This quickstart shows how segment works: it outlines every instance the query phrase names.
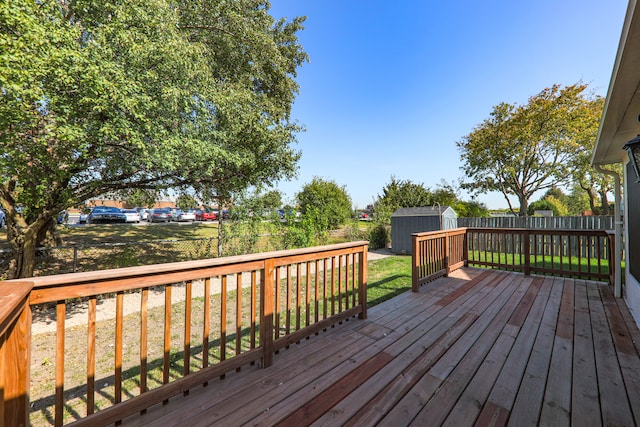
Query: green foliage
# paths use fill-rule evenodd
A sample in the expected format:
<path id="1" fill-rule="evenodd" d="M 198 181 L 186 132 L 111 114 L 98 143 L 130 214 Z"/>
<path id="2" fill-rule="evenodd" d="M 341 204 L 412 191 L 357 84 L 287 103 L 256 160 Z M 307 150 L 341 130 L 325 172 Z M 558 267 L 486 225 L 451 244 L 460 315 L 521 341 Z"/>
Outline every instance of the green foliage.
<path id="1" fill-rule="evenodd" d="M 257 252 L 257 246 L 260 240 L 260 236 L 263 230 L 262 223 L 263 218 L 261 217 L 262 207 L 258 192 L 255 188 L 253 192 L 247 191 L 243 191 L 236 194 L 234 198 L 234 202 L 231 212 L 231 221 L 221 221 L 219 224 L 219 232 L 222 247 L 221 256 L 231 256 Z"/>
<path id="2" fill-rule="evenodd" d="M 153 207 L 158 198 L 158 195 L 156 191 L 148 189 L 133 189 L 125 192 L 126 196 L 125 195 L 126 205 L 133 207 L 145 207 L 149 208 Z"/>
<path id="3" fill-rule="evenodd" d="M 534 215 L 536 210 L 548 210 L 552 211 L 554 216 L 566 216 L 570 215 L 569 204 L 569 197 L 563 193 L 558 187 L 552 187 L 537 201 L 530 204 L 528 208 L 528 215 Z M 577 215 L 577 212 L 572 214 Z"/>
<path id="4" fill-rule="evenodd" d="M 442 181 L 433 193 L 433 198 L 434 204 L 438 203 L 442 206 L 451 206 L 459 217 L 484 217 L 488 216 L 488 210 L 485 205 L 474 200 L 468 201 L 461 200 L 456 189 L 450 184 L 443 180 Z"/>
<path id="5" fill-rule="evenodd" d="M 301 191 L 296 196 L 297 201 L 304 216 L 311 217 L 318 222 L 318 227 L 324 227 L 324 230 L 335 229 L 350 219 L 352 210 L 351 200 L 344 186 L 340 186 L 332 180 L 327 181 L 315 176 L 311 182 L 304 185 Z"/>
<path id="6" fill-rule="evenodd" d="M 370 231 L 369 223 L 364 223 L 365 225 L 363 228 L 363 223 L 358 220 L 352 220 L 347 223 L 346 229 L 345 227 L 347 241 L 355 241 L 368 240 Z"/>
<path id="7" fill-rule="evenodd" d="M 448 206 L 454 209 L 459 217 L 479 217 L 488 216 L 488 209 L 482 204 L 475 201 L 465 201 L 461 200 L 455 187 L 444 180 L 441 181 L 433 192 L 431 191 L 422 184 L 416 184 L 408 180 L 398 180 L 392 176 L 390 182 L 384 187 L 381 195 L 379 195 L 374 204 L 375 217 L 375 221 L 384 224 L 390 224 L 392 215 L 394 211 L 400 208 L 410 207 L 433 206 L 438 204 L 441 206 Z"/>
<path id="8" fill-rule="evenodd" d="M 588 193 L 578 185 L 573 186 L 571 192 L 567 197 L 567 206 L 569 215 L 574 216 L 579 216 L 583 212 L 587 210 L 591 210 L 590 199 Z"/>
<path id="9" fill-rule="evenodd" d="M 264 209 L 279 209 L 282 205 L 282 193 L 278 190 L 272 190 L 262 195 L 261 199 L 261 203 Z"/>
<path id="10" fill-rule="evenodd" d="M 383 223 L 390 224 L 390 218 L 394 211 L 400 208 L 407 207 L 414 207 L 429 206 L 433 204 L 433 196 L 430 191 L 421 184 L 416 184 L 409 180 L 399 180 L 392 176 L 390 182 L 383 188 L 381 196 L 379 194 L 374 204 L 375 221 Z"/>
<path id="11" fill-rule="evenodd" d="M 275 20 L 269 13 L 269 2 L 251 0 L 190 2 L 144 1 L 109 1 L 39 2 L 16 0 L 0 6 L 0 88 L 0 206 L 8 213 L 9 236 L 16 253 L 24 253 L 27 258 L 14 261 L 12 276 L 31 276 L 29 255 L 35 236 L 59 211 L 97 196 L 141 190 L 188 190 L 203 200 L 213 200 L 250 186 L 294 176 L 300 154 L 292 148 L 300 128 L 290 117 L 291 107 L 299 88 L 295 80 L 297 69 L 308 59 L 296 37 L 305 19 Z"/>
<path id="12" fill-rule="evenodd" d="M 553 196 L 544 197 L 546 198 L 531 203 L 528 208 L 528 215 L 531 216 L 535 215 L 535 211 L 544 210 L 552 211 L 554 216 L 568 216 L 568 210 L 566 206 L 557 198 Z"/>
<path id="13" fill-rule="evenodd" d="M 369 235 L 369 245 L 370 249 L 377 249 L 386 248 L 390 241 L 390 230 L 388 225 L 382 223 L 378 223 L 373 227 L 371 229 Z"/>
<path id="14" fill-rule="evenodd" d="M 569 185 L 577 154 L 590 153 L 589 144 L 593 143 L 596 137 L 602 103 L 601 99 L 586 93 L 587 84 L 577 83 L 566 87 L 558 85 L 543 89 L 540 93 L 532 97 L 523 105 L 501 103 L 494 107 L 489 118 L 475 128 L 457 144 L 464 164 L 462 168 L 468 178 L 462 187 L 478 193 L 500 190 L 510 204 L 508 196 L 517 196 L 520 205 L 518 214 L 526 216 L 529 200 L 535 192 L 557 185 Z"/>
<path id="15" fill-rule="evenodd" d="M 443 180 L 438 184 L 432 195 L 433 200 L 432 204 L 438 204 L 441 206 L 449 206 L 454 208 L 460 201 L 458 195 L 456 191 L 452 185 Z"/>
<path id="16" fill-rule="evenodd" d="M 479 202 L 474 200 L 469 201 L 460 201 L 456 203 L 453 207 L 459 217 L 469 217 L 473 218 L 484 217 L 489 217 L 489 211 L 485 204 Z"/>
<path id="17" fill-rule="evenodd" d="M 550 195 L 545 199 L 550 205 L 553 211 L 555 216 L 568 216 L 568 209 L 565 202 L 554 196 Z"/>
<path id="18" fill-rule="evenodd" d="M 292 213 L 286 213 L 280 236 L 281 236 L 281 244 L 283 249 L 290 249 L 308 247 L 320 244 L 326 240 L 326 231 L 328 230 L 327 219 L 316 207 L 310 206 L 307 211 L 303 213 L 298 220 Z"/>
<path id="19" fill-rule="evenodd" d="M 199 204 L 196 199 L 192 196 L 188 194 L 184 194 L 179 195 L 176 201 L 176 205 L 182 209 L 191 209 L 196 208 Z"/>

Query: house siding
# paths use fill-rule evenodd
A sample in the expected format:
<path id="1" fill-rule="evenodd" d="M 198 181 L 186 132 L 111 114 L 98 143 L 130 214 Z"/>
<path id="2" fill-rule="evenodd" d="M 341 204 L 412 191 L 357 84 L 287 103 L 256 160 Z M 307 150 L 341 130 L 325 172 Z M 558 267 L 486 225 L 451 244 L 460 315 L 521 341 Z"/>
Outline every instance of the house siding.
<path id="1" fill-rule="evenodd" d="M 626 263 L 625 291 L 624 296 L 627 304 L 637 324 L 640 325 L 640 183 L 636 182 L 635 173 L 630 163 L 627 163 L 625 170 L 626 174 L 625 179 L 626 188 L 624 194 L 626 195 L 625 222 L 627 226 L 627 233 L 625 253 L 627 258 Z"/>

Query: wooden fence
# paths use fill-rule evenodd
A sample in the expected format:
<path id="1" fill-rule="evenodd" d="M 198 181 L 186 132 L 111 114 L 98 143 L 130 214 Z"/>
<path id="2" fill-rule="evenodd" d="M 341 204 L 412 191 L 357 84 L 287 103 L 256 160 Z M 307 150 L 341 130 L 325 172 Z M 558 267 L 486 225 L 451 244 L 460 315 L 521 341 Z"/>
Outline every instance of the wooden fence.
<path id="1" fill-rule="evenodd" d="M 602 230 L 568 230 L 472 228 L 460 228 L 452 230 L 420 233 L 413 234 L 413 290 L 417 291 L 420 285 L 450 272 L 464 265 L 493 268 L 522 272 L 527 275 L 532 273 L 556 275 L 604 281 L 614 284 L 614 269 L 611 264 L 614 241 L 613 233 Z"/>
<path id="2" fill-rule="evenodd" d="M 30 367 L 32 354 L 31 313 L 51 307 L 56 328 L 53 346 L 51 377 L 31 382 L 52 384 L 51 395 L 55 395 L 51 418 L 55 426 L 76 420 L 75 425 L 103 425 L 115 422 L 198 386 L 249 364 L 258 363 L 265 367 L 273 364 L 273 353 L 334 324 L 355 317 L 366 318 L 367 242 L 351 243 L 233 257 L 43 277 L 20 281 L 5 281 L 0 284 L 0 391 L 0 425 L 28 425 Z M 75 328 L 65 328 L 65 319 L 80 306 L 86 306 L 86 321 L 79 340 Z M 96 321 L 97 307 L 106 297 L 116 299 L 110 322 Z M 139 309 L 128 315 L 123 311 L 125 298 L 136 298 Z M 155 308 L 148 301 L 160 292 L 165 303 Z M 110 371 L 100 373 L 103 358 L 111 358 Z M 177 302 L 171 296 L 179 291 L 184 292 L 184 300 Z M 129 335 L 130 324 L 137 325 L 133 336 Z M 81 385 L 69 384 L 79 375 Z M 68 352 L 72 339 L 76 352 Z M 78 347 L 77 341 L 87 343 Z"/>
<path id="3" fill-rule="evenodd" d="M 565 229 L 588 230 L 614 230 L 614 220 L 613 216 L 587 216 L 565 217 L 530 217 L 497 217 L 475 218 L 458 218 L 458 227 L 475 228 L 517 228 L 540 229 Z"/>

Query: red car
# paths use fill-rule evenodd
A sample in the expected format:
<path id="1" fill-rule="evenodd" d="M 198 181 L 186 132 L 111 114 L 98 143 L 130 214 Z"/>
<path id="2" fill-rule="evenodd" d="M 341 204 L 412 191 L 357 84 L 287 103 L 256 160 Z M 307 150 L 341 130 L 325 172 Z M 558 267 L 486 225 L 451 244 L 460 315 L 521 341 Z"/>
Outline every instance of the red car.
<path id="1" fill-rule="evenodd" d="M 216 214 L 215 212 L 207 210 L 202 209 L 198 209 L 195 214 L 197 222 L 198 221 L 202 221 L 215 220 L 217 219 Z"/>

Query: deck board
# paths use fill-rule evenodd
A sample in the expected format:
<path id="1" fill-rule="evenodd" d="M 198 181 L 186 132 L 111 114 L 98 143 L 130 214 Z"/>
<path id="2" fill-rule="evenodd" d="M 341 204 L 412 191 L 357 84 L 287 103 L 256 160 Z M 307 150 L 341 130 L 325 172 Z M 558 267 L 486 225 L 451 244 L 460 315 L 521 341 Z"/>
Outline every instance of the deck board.
<path id="1" fill-rule="evenodd" d="M 170 425 L 206 426 L 211 425 L 302 426 L 436 425 L 459 426 L 484 425 L 640 425 L 640 379 L 639 332 L 624 304 L 614 298 L 606 284 L 562 278 L 527 276 L 517 273 L 465 268 L 421 287 L 419 294 L 408 292 L 369 309 L 367 320 L 351 319 L 291 346 L 274 356 L 274 365 L 266 369 L 250 366 L 170 400 L 168 404 L 149 408 L 146 414 L 125 419 L 123 426 Z"/>

